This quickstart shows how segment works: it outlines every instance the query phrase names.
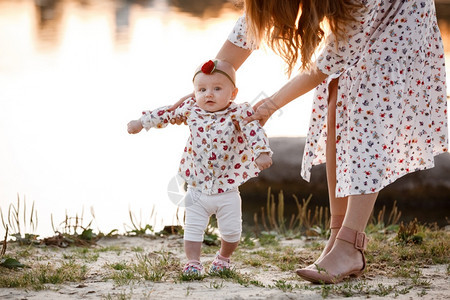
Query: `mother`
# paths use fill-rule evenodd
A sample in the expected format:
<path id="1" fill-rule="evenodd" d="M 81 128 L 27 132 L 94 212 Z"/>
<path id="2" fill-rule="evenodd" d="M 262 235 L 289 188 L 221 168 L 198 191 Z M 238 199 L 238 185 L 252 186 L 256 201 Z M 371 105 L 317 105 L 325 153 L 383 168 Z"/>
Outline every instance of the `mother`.
<path id="1" fill-rule="evenodd" d="M 238 20 L 234 29 L 216 57 L 229 62 L 237 69 L 263 40 L 285 60 L 290 75 L 299 59 L 301 63 L 300 72 L 272 96 L 255 105 L 255 114 L 246 121 L 258 120 L 263 124 L 279 108 L 316 87 L 310 123 L 302 165 L 302 178 L 309 180 L 312 166 L 326 162 L 331 218 L 331 236 L 319 258 L 310 266 L 296 271 L 299 276 L 311 282 L 335 283 L 350 275 L 360 275 L 366 266 L 363 250 L 368 242 L 364 232 L 379 191 L 405 174 L 434 167 L 434 156 L 448 150 L 448 133 L 444 53 L 432 0 L 373 0 L 369 1 L 333 0 L 316 1 L 312 0 L 280 1 L 245 0 L 245 15 Z M 323 21 L 327 22 L 330 32 L 326 37 L 322 28 Z M 320 50 L 315 62 L 311 58 Z"/>

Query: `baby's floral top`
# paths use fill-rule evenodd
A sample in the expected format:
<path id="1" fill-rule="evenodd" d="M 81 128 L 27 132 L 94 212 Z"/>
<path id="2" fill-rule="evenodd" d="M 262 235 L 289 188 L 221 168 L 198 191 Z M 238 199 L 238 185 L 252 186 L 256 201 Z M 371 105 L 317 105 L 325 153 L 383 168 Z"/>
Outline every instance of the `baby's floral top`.
<path id="1" fill-rule="evenodd" d="M 362 0 L 363 7 L 355 16 L 357 22 L 346 25 L 347 39 L 338 42 L 333 34 L 328 35 L 323 49 L 316 61 L 317 68 L 330 76 L 316 88 L 307 138 L 303 158 L 301 174 L 304 179 L 309 180 L 312 166 L 325 162 L 327 131 L 328 86 L 331 80 L 339 78 L 336 108 L 336 173 L 337 177 L 336 196 L 341 197 L 376 192 L 405 174 L 434 166 L 434 156 L 448 151 L 448 128 L 445 63 L 442 41 L 436 18 L 433 0 L 371 0 Z M 244 15 L 237 22 L 228 39 L 237 46 L 248 49 L 245 21 Z"/>
<path id="2" fill-rule="evenodd" d="M 258 175 L 259 170 L 255 162 L 260 153 L 267 152 L 272 155 L 266 134 L 257 121 L 243 125 L 243 119 L 254 113 L 249 103 L 237 104 L 233 102 L 228 108 L 217 112 L 208 112 L 200 108 L 193 98 L 189 98 L 178 107 L 175 111 L 169 112 L 167 106 L 150 111 L 144 111 L 141 120 L 143 126 L 147 131 L 151 128 L 163 128 L 170 124 L 170 119 L 181 115 L 187 117 L 187 123 L 190 129 L 190 134 L 180 162 L 179 173 L 189 185 L 207 194 L 213 194 L 222 193 L 236 188 L 249 179 Z M 238 121 L 241 130 L 236 129 L 233 121 Z"/>

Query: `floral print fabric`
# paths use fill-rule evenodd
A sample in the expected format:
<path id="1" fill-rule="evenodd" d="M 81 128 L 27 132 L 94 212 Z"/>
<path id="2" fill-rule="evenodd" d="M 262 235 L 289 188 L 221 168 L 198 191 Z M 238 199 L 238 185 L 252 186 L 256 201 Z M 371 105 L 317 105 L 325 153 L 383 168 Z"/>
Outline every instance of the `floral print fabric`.
<path id="1" fill-rule="evenodd" d="M 163 128 L 170 124 L 169 120 L 177 116 L 185 116 L 190 130 L 190 134 L 180 162 L 179 173 L 187 182 L 192 187 L 199 190 L 208 195 L 226 192 L 234 189 L 249 179 L 258 175 L 259 170 L 255 162 L 260 153 L 267 152 L 271 155 L 268 139 L 262 127 L 255 121 L 243 126 L 243 119 L 254 113 L 249 103 L 238 104 L 232 103 L 228 108 L 217 112 L 207 112 L 199 107 L 193 98 L 189 98 L 179 106 L 176 110 L 171 112 L 167 111 L 169 106 L 162 107 L 151 111 L 144 111 L 141 120 L 143 126 L 147 131 L 151 128 Z M 237 121 L 240 127 L 239 131 L 232 122 Z"/>
<path id="2" fill-rule="evenodd" d="M 316 61 L 317 67 L 330 77 L 317 87 L 314 98 L 309 130 L 303 157 L 301 176 L 309 181 L 312 166 L 325 162 L 328 86 L 332 79 L 339 78 L 338 91 L 336 106 L 336 171 L 337 177 L 336 196 L 340 197 L 377 192 L 400 177 L 408 173 L 433 167 L 435 155 L 448 151 L 448 136 L 446 86 L 444 55 L 440 32 L 437 24 L 434 4 L 432 0 L 412 1 L 377 0 L 379 1 L 362 1 L 364 6 L 356 17 L 358 21 L 347 28 L 347 40 L 337 42 L 335 36 L 330 34 L 327 39 L 323 50 Z M 243 48 L 242 42 L 236 41 L 232 32 L 228 40 Z M 239 31 L 239 36 L 245 36 L 245 32 Z M 238 23 L 246 21 L 242 16 Z"/>

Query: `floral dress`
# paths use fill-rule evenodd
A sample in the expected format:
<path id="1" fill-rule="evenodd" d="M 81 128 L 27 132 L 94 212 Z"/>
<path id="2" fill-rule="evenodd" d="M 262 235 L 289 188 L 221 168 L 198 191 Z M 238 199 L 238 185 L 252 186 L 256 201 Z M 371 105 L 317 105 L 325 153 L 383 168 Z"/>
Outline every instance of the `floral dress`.
<path id="1" fill-rule="evenodd" d="M 357 21 L 347 27 L 347 40 L 337 42 L 333 33 L 328 36 L 323 49 L 316 61 L 317 69 L 330 76 L 316 88 L 307 138 L 303 157 L 301 174 L 304 179 L 309 181 L 312 166 L 325 162 L 328 86 L 331 80 L 339 77 L 336 107 L 336 173 L 337 177 L 336 196 L 340 197 L 377 192 L 400 177 L 408 173 L 433 167 L 435 155 L 448 151 L 448 137 L 446 83 L 443 46 L 436 18 L 434 2 L 430 0 L 414 1 L 375 0 L 362 2 L 364 6 L 356 16 Z M 243 48 L 255 48 L 246 42 L 245 17 L 241 17 L 228 37 L 231 42 Z"/>
<path id="2" fill-rule="evenodd" d="M 143 126 L 147 131 L 151 128 L 163 128 L 170 124 L 169 120 L 177 116 L 185 116 L 190 130 L 190 136 L 184 149 L 179 168 L 179 174 L 190 186 L 208 195 L 222 193 L 235 189 L 249 179 L 258 175 L 259 170 L 255 162 L 260 153 L 266 152 L 272 155 L 265 132 L 256 120 L 245 125 L 243 123 L 244 118 L 253 114 L 252 106 L 248 103 L 238 104 L 233 102 L 230 106 L 223 110 L 215 112 L 208 112 L 200 108 L 193 98 L 189 98 L 174 111 L 168 112 L 169 105 L 150 111 L 144 111 L 141 120 Z M 233 121 L 238 121 L 241 130 L 236 129 Z"/>

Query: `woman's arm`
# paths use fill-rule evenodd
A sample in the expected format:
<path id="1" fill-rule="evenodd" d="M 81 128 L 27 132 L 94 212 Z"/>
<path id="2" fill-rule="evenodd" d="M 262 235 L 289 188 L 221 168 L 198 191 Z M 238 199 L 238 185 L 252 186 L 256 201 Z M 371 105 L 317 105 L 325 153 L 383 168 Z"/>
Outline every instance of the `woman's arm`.
<path id="1" fill-rule="evenodd" d="M 310 72 L 303 72 L 294 77 L 272 96 L 261 101 L 254 106 L 255 114 L 245 119 L 245 122 L 248 123 L 255 120 L 259 120 L 261 125 L 264 125 L 266 122 L 274 112 L 290 102 L 306 93 L 324 81 L 329 76 L 316 69 Z"/>
<path id="2" fill-rule="evenodd" d="M 240 48 L 242 47 L 237 46 L 228 40 L 226 40 L 222 47 L 217 54 L 215 58 L 226 61 L 232 64 L 236 71 L 237 70 L 238 70 L 241 65 L 242 65 L 252 52 L 252 50 L 248 49 Z"/>

